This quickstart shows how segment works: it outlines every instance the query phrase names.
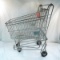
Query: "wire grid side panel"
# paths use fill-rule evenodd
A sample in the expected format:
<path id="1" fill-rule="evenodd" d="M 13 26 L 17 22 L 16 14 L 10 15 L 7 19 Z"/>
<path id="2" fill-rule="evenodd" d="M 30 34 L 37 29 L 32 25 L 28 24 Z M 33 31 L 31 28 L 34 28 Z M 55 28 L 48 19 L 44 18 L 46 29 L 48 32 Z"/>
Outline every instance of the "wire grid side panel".
<path id="1" fill-rule="evenodd" d="M 44 20 L 44 17 L 41 17 L 41 18 L 36 18 L 36 17 L 35 18 L 32 18 L 24 21 L 20 21 L 20 22 L 14 24 L 14 23 L 12 24 L 10 23 L 10 25 L 7 25 L 8 31 L 10 32 L 11 38 L 13 38 L 13 39 L 23 39 L 24 38 L 24 39 L 26 38 L 29 39 L 29 38 L 35 38 L 40 36 L 40 34 L 44 34 L 45 35 L 44 33 L 40 33 L 40 30 L 41 30 L 41 32 L 44 32 L 45 30 L 43 26 L 46 26 L 46 25 L 44 25 L 44 23 L 43 22 L 46 21 Z M 43 35 L 42 36 L 43 37 Z M 43 29 L 44 29 L 44 30 Z M 40 33 L 40 34 L 39 33 Z"/>
<path id="2" fill-rule="evenodd" d="M 24 37 L 30 38 L 34 38 L 36 36 L 33 34 L 36 34 L 36 31 L 38 36 L 40 30 L 39 25 L 40 21 L 39 23 L 40 20 L 35 20 L 37 21 L 24 22 L 22 23 L 9 26 L 7 26 L 11 28 L 9 29 L 8 27 L 8 31 L 9 31 L 12 38 L 24 38 L 22 37 L 26 38 Z"/>

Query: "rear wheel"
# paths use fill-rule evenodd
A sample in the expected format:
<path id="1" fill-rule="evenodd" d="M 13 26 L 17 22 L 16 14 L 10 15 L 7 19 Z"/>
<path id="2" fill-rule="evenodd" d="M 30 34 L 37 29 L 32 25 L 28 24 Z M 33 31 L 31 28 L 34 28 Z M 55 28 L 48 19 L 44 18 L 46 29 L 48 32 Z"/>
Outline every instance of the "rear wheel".
<path id="1" fill-rule="evenodd" d="M 47 52 L 46 51 L 42 51 L 41 54 L 42 57 L 46 57 L 47 56 Z"/>

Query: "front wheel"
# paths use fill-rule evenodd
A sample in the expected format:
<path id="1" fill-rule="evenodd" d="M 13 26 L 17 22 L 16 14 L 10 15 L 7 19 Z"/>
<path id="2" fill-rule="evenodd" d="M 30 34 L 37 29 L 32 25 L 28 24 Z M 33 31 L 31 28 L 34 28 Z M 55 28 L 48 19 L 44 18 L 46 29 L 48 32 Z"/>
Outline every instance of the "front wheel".
<path id="1" fill-rule="evenodd" d="M 17 48 L 17 51 L 20 52 L 22 51 L 22 48 Z"/>

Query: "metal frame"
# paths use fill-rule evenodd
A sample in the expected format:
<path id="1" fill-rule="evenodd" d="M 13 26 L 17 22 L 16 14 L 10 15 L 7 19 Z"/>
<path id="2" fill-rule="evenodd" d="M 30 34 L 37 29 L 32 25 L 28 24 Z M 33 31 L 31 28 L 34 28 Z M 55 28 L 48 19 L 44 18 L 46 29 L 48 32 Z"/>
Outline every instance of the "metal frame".
<path id="1" fill-rule="evenodd" d="M 12 39 L 14 39 L 15 42 L 14 49 L 15 49 L 15 46 L 17 50 L 18 48 L 27 47 L 27 48 L 33 48 L 33 50 L 36 49 L 40 50 L 39 48 L 40 48 L 41 45 L 41 53 L 42 51 L 46 51 L 46 46 L 47 44 L 46 44 L 46 40 L 47 40 L 46 34 L 49 26 L 49 24 L 51 19 L 51 16 L 54 8 L 54 5 L 53 4 L 39 5 L 37 12 L 29 14 L 23 16 L 25 16 L 17 17 L 17 18 L 13 18 L 13 19 L 11 19 L 5 23 L 8 29 L 8 31 L 9 32 Z M 34 24 L 38 23 L 39 24 L 39 27 L 37 29 L 39 29 L 39 32 L 35 32 L 35 34 L 38 34 L 38 37 L 35 36 L 34 39 L 36 38 L 37 40 L 24 40 L 24 39 L 22 39 L 20 40 L 20 38 L 16 38 L 16 36 L 18 37 L 19 36 L 19 37 L 23 35 L 19 35 L 21 32 L 20 32 L 20 25 L 23 24 L 22 27 L 24 24 L 27 24 L 27 26 L 29 26 L 29 24 L 31 24 L 34 25 L 34 26 L 32 27 L 32 29 L 30 27 L 28 27 L 28 30 L 27 31 L 31 32 L 29 30 L 32 30 L 34 32 L 32 29 L 33 29 L 33 27 L 34 27 L 35 30 L 35 25 Z M 28 44 L 36 43 L 37 41 L 40 41 L 42 43 L 38 45 L 34 45 L 34 46 L 28 46 Z M 36 14 L 38 12 L 40 13 L 40 18 L 36 17 Z M 24 30 L 26 31 L 27 28 L 24 27 L 22 31 L 24 32 Z M 21 44 L 23 40 L 25 44 Z M 15 31 L 17 34 L 13 34 Z M 31 36 L 28 36 L 28 37 L 31 37 Z M 19 29 L 17 30 L 17 28 Z M 42 42 L 44 42 L 43 44 Z M 25 46 L 26 44 L 27 46 Z M 35 47 L 38 46 L 38 47 Z M 46 24 L 44 25 L 44 24 Z M 15 36 L 15 35 L 17 35 Z M 43 37 L 41 38 L 41 37 Z M 42 39 L 42 38 L 44 38 Z M 16 42 L 16 41 L 18 41 Z M 25 29 L 24 29 L 25 28 Z M 15 29 L 15 30 L 14 29 Z M 28 33 L 28 32 L 27 32 Z M 28 38 L 27 38 L 28 39 Z M 29 38 L 30 39 L 30 38 Z"/>

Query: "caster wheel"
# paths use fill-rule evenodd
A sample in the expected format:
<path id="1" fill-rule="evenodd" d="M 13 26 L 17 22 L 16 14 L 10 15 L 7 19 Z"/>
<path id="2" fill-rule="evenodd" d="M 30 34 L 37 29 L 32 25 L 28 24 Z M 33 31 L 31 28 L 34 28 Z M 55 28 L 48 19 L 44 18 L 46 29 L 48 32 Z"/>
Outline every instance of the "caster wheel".
<path id="1" fill-rule="evenodd" d="M 37 45 L 41 45 L 41 41 L 37 41 Z"/>
<path id="2" fill-rule="evenodd" d="M 20 52 L 22 51 L 22 48 L 17 48 L 17 51 Z"/>
<path id="3" fill-rule="evenodd" d="M 42 57 L 46 57 L 47 56 L 47 52 L 46 51 L 42 51 L 41 55 Z"/>
<path id="4" fill-rule="evenodd" d="M 17 43 L 16 45 L 17 47 L 20 46 L 20 43 Z"/>

